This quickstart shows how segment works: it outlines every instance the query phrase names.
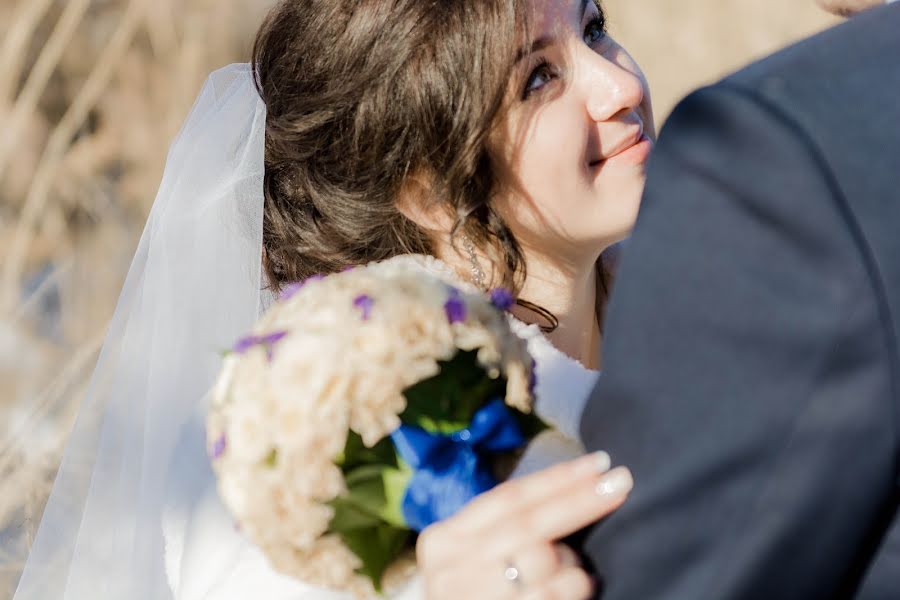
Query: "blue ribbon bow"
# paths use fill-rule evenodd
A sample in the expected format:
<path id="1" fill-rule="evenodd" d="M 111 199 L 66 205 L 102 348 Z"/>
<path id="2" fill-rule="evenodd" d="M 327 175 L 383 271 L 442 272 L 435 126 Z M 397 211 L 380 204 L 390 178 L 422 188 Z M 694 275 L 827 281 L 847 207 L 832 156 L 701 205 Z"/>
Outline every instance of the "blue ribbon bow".
<path id="1" fill-rule="evenodd" d="M 432 433 L 416 426 L 402 425 L 391 436 L 400 457 L 414 469 L 402 502 L 402 513 L 408 526 L 415 531 L 421 531 L 431 524 L 450 517 L 477 495 L 494 487 L 497 483 L 490 469 L 486 454 L 515 450 L 525 445 L 527 441 L 513 415 L 501 399 L 490 402 L 476 413 L 469 427 L 451 434 Z"/>

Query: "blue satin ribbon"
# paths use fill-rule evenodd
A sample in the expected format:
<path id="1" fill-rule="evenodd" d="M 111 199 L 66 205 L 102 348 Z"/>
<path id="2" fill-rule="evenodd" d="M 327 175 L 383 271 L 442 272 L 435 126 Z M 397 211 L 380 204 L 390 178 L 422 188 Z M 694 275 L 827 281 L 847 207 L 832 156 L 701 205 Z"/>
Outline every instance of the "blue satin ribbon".
<path id="1" fill-rule="evenodd" d="M 450 517 L 477 495 L 494 487 L 498 484 L 491 471 L 488 454 L 514 450 L 528 443 L 515 418 L 503 401 L 498 399 L 491 402 L 477 412 L 468 428 L 449 434 L 431 433 L 418 427 L 403 424 L 391 436 L 400 457 L 414 469 L 402 502 L 402 513 L 408 526 L 415 531 L 420 531 L 433 523 Z"/>

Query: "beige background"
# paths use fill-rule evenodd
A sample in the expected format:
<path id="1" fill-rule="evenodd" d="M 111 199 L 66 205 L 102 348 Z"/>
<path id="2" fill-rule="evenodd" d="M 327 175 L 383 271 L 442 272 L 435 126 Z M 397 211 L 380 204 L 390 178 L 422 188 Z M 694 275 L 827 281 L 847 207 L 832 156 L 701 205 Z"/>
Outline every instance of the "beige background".
<path id="1" fill-rule="evenodd" d="M 162 171 L 167 147 L 208 71 L 230 62 L 246 60 L 254 31 L 269 0 L 0 0 L 0 199 L 0 600 L 10 597 L 40 515 L 62 449 Z M 688 90 L 835 21 L 816 9 L 812 0 L 607 0 L 613 33 L 644 66 L 652 87 L 659 121 Z"/>
<path id="2" fill-rule="evenodd" d="M 777 50 L 790 43 L 838 22 L 836 18 L 824 12 L 811 0 L 606 0 L 605 5 L 609 14 L 612 35 L 627 48 L 645 71 L 650 83 L 658 121 L 662 121 L 679 99 L 698 86 L 712 81 L 754 60 Z"/>

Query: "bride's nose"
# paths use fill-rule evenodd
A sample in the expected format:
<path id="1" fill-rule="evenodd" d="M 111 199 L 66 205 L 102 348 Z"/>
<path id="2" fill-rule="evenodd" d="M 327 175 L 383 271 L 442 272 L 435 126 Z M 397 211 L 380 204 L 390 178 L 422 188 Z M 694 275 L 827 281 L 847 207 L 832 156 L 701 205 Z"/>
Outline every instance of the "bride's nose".
<path id="1" fill-rule="evenodd" d="M 587 111 L 591 119 L 596 122 L 606 121 L 623 112 L 630 112 L 638 108 L 644 100 L 644 84 L 639 75 L 615 62 L 614 58 L 590 52 L 590 56 L 583 57 L 581 84 L 585 86 L 585 96 Z"/>

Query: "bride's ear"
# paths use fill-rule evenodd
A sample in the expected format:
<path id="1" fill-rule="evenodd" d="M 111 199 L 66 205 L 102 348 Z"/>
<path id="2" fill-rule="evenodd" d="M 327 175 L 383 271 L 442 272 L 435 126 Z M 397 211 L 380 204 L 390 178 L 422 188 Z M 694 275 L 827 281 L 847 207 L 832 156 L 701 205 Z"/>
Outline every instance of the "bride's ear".
<path id="1" fill-rule="evenodd" d="M 396 200 L 395 205 L 398 211 L 425 231 L 434 234 L 447 233 L 452 229 L 454 222 L 453 214 L 447 205 L 437 200 L 432 192 L 433 188 L 425 178 L 418 176 L 410 176 L 404 184 Z"/>

